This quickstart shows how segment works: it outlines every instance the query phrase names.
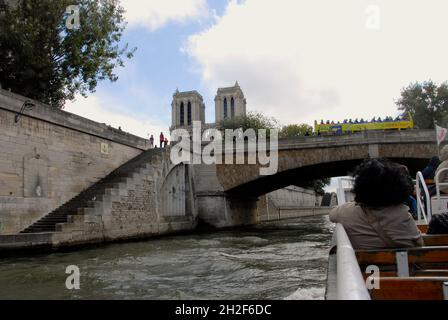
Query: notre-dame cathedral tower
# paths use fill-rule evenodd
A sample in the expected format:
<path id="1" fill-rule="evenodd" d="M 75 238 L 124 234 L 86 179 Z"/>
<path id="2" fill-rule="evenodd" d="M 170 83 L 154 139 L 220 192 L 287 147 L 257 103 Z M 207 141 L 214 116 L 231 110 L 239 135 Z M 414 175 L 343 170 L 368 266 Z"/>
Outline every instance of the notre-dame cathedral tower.
<path id="1" fill-rule="evenodd" d="M 172 107 L 172 123 L 171 130 L 181 127 L 188 127 L 192 125 L 193 121 L 199 121 L 203 124 L 205 124 L 205 105 L 203 101 L 203 97 L 196 91 L 180 92 L 177 89 L 173 96 Z M 246 99 L 237 81 L 233 87 L 219 88 L 215 98 L 215 124 L 220 123 L 222 120 L 246 115 Z"/>
<path id="2" fill-rule="evenodd" d="M 246 100 L 242 91 L 237 81 L 234 86 L 225 88 L 219 88 L 217 94 L 215 98 L 215 122 L 218 123 L 225 119 L 243 116 L 247 115 L 246 114 Z"/>
<path id="3" fill-rule="evenodd" d="M 177 89 L 173 96 L 172 107 L 172 125 L 171 130 L 180 127 L 187 127 L 192 125 L 193 121 L 200 121 L 201 123 L 205 123 L 205 105 L 203 101 L 203 97 L 196 91 L 180 92 Z"/>

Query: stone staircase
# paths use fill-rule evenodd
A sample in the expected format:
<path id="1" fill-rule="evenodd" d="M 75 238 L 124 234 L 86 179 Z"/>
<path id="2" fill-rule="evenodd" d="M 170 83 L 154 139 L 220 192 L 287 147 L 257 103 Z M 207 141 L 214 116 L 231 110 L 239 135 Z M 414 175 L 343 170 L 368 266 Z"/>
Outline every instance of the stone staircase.
<path id="1" fill-rule="evenodd" d="M 64 204 L 39 220 L 24 230 L 19 233 L 23 234 L 56 232 L 61 231 L 68 225 L 79 222 L 89 222 L 89 217 L 95 216 L 100 217 L 105 210 L 110 210 L 112 205 L 112 201 L 121 195 L 124 195 L 137 184 L 142 182 L 140 176 L 151 170 L 151 162 L 165 151 L 162 149 L 152 149 L 144 152 L 126 163 Z"/>

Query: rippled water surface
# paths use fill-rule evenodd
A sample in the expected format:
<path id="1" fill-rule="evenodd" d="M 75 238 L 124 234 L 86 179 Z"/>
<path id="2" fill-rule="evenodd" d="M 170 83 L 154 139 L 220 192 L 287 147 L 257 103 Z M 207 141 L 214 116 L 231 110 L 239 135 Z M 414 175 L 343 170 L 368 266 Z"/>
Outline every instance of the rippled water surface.
<path id="1" fill-rule="evenodd" d="M 134 243 L 117 244 L 67 253 L 59 253 L 21 258 L 0 259 L 0 299 L 323 299 L 325 285 L 328 250 L 332 231 L 332 226 L 327 217 L 313 217 L 250 228 L 203 234 L 174 236 Z M 81 271 L 81 289 L 75 292 L 65 289 L 66 274 L 65 270 L 68 265 L 77 265 Z"/>

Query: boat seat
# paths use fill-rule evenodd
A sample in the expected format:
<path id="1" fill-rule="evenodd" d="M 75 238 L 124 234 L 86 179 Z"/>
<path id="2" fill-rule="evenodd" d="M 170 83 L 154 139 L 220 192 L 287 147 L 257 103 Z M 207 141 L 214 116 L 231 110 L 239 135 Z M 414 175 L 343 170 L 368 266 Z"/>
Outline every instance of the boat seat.
<path id="1" fill-rule="evenodd" d="M 369 290 L 372 300 L 448 300 L 448 277 L 420 277 L 416 278 L 412 277 L 407 278 L 387 277 L 382 277 L 379 281 L 380 288 Z"/>
<path id="2" fill-rule="evenodd" d="M 402 277 L 417 276 L 429 275 L 433 275 L 437 276 L 445 274 L 443 270 L 448 270 L 448 247 L 441 247 L 435 246 L 433 247 L 412 248 L 402 249 L 368 250 L 360 250 L 356 251 L 356 256 L 361 269 L 363 273 L 367 270 L 367 267 L 373 265 L 378 266 L 382 276 L 398 276 Z"/>
<path id="3" fill-rule="evenodd" d="M 419 269 L 415 268 L 410 270 L 410 277 L 448 277 L 448 269 Z M 392 267 L 392 270 L 388 270 L 388 268 L 380 268 L 380 273 L 381 277 L 398 277 L 398 273 L 396 269 Z M 363 275 L 364 279 L 366 280 L 373 274 L 364 272 Z"/>
<path id="4" fill-rule="evenodd" d="M 426 234 L 428 230 L 428 225 L 424 224 L 420 225 L 417 225 L 417 226 L 421 233 L 425 233 Z"/>
<path id="5" fill-rule="evenodd" d="M 440 246 L 434 246 L 430 247 L 417 247 L 413 248 L 391 249 L 369 250 L 356 250 L 356 256 L 359 264 L 362 265 L 370 264 L 381 265 L 390 265 L 396 263 L 396 254 L 399 252 L 407 252 L 409 263 L 448 263 L 448 247 Z"/>
<path id="6" fill-rule="evenodd" d="M 423 235 L 424 242 L 426 247 L 433 246 L 448 246 L 448 234 L 440 235 L 425 235 L 427 234 Z"/>

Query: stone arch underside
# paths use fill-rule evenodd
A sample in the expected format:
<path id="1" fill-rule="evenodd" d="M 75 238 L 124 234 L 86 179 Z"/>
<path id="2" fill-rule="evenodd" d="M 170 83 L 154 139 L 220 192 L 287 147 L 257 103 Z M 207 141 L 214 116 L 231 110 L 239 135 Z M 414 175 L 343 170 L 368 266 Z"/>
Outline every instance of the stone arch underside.
<path id="1" fill-rule="evenodd" d="M 279 161 L 277 174 L 269 176 L 259 176 L 259 165 L 217 165 L 217 176 L 227 195 L 231 197 L 249 197 L 254 198 L 291 185 L 299 185 L 303 182 L 324 178 L 349 175 L 354 169 L 359 164 L 365 159 L 373 157 L 387 158 L 391 160 L 407 166 L 413 176 L 418 171 L 422 170 L 433 155 L 437 153 L 437 149 L 434 143 L 396 143 L 386 144 L 342 146 L 319 148 L 314 148 L 283 150 L 279 150 Z"/>

